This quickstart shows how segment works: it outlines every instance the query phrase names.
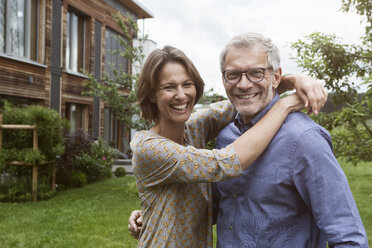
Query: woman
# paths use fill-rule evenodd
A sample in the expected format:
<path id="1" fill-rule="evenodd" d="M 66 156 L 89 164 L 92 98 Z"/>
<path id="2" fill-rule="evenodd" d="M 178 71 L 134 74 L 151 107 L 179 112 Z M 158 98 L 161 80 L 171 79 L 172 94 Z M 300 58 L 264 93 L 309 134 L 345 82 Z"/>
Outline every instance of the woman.
<path id="1" fill-rule="evenodd" d="M 138 247 L 212 247 L 212 211 L 209 182 L 214 182 L 238 176 L 262 153 L 285 119 L 288 113 L 299 110 L 303 108 L 302 100 L 295 94 L 278 101 L 262 120 L 230 145 L 220 150 L 208 150 L 196 148 L 204 148 L 207 141 L 216 136 L 219 131 L 235 117 L 236 112 L 231 103 L 225 101 L 211 105 L 209 109 L 197 112 L 191 115 L 193 107 L 203 94 L 204 83 L 191 61 L 180 50 L 166 45 L 162 50 L 158 49 L 151 53 L 144 66 L 138 84 L 137 99 L 142 111 L 142 117 L 147 120 L 156 123 L 150 130 L 137 132 L 131 143 L 133 154 L 133 166 L 143 213 L 143 223 Z"/>

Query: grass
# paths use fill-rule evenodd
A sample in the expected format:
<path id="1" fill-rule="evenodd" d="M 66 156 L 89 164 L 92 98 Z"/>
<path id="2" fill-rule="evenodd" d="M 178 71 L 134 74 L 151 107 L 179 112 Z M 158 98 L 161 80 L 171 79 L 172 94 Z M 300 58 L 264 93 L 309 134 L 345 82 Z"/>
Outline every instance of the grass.
<path id="1" fill-rule="evenodd" d="M 76 247 L 80 248 L 91 247 L 122 247 L 129 248 L 136 247 L 136 241 L 129 234 L 127 230 L 127 220 L 132 210 L 140 207 L 133 177 L 112 178 L 103 182 L 88 185 L 83 188 L 58 192 L 56 196 L 49 200 L 35 203 L 0 203 L 0 247 L 4 248 L 13 247 L 42 247 L 65 248 Z M 369 244 L 372 244 L 372 210 L 370 206 L 372 202 L 372 163 L 361 163 L 356 167 L 341 161 L 343 167 L 346 174 L 369 238 Z"/>
<path id="2" fill-rule="evenodd" d="M 355 200 L 365 228 L 367 233 L 369 245 L 372 246 L 372 207 L 371 209 L 372 201 L 372 162 L 366 163 L 360 163 L 356 166 L 353 166 L 352 164 L 341 161 L 342 166 L 345 173 L 348 179 L 349 184 Z"/>
<path id="3" fill-rule="evenodd" d="M 127 230 L 128 218 L 132 210 L 140 207 L 133 177 L 125 177 L 123 178 L 115 178 L 93 184 L 88 185 L 83 188 L 75 189 L 62 192 L 58 192 L 56 196 L 49 200 L 35 203 L 0 203 L 0 247 L 38 247 L 54 247 L 52 248 L 64 247 L 68 248 L 73 247 L 136 247 L 136 241 L 129 234 Z"/>

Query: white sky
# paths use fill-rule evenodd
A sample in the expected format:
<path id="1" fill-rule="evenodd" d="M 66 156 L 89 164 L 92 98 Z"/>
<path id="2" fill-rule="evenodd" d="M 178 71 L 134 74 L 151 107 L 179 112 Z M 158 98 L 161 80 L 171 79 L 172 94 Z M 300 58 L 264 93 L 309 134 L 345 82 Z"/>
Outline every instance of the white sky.
<path id="1" fill-rule="evenodd" d="M 259 32 L 272 39 L 279 48 L 281 56 L 281 65 L 284 73 L 292 73 L 301 72 L 292 58 L 289 44 L 314 32 L 323 32 L 329 34 L 335 34 L 348 43 L 357 43 L 364 30 L 364 26 L 360 24 L 361 17 L 352 13 L 344 13 L 340 11 L 342 0 L 216 0 L 136 0 L 155 16 L 151 19 L 146 19 L 144 24 L 139 20 L 139 27 L 145 30 L 151 40 L 157 42 L 157 47 L 161 48 L 165 45 L 171 45 L 183 50 L 196 66 L 205 82 L 207 90 L 213 88 L 215 92 L 225 95 L 219 68 L 219 53 L 230 38 L 234 35 L 246 32 Z"/>

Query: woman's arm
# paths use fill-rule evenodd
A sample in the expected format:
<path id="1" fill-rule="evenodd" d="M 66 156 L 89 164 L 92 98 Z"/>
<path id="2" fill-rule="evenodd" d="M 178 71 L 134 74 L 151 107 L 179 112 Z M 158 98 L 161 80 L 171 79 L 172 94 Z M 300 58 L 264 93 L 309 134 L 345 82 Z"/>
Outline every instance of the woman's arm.
<path id="1" fill-rule="evenodd" d="M 227 100 L 218 102 L 209 105 L 208 108 L 194 112 L 186 123 L 186 126 L 193 129 L 192 135 L 199 137 L 204 137 L 204 143 L 216 137 L 219 132 L 223 128 L 229 123 L 234 120 L 237 113 L 235 108 L 230 101 Z M 192 128 L 197 127 L 199 128 Z"/>
<path id="2" fill-rule="evenodd" d="M 289 75 L 283 76 L 279 85 L 278 89 L 278 93 L 280 94 L 290 90 L 296 89 L 296 92 L 305 103 L 305 108 L 307 108 L 309 113 L 312 112 L 317 115 L 320 109 L 325 103 L 327 99 L 328 94 L 320 82 L 317 81 L 311 77 L 304 74 L 298 74 L 294 75 Z"/>
<path id="3" fill-rule="evenodd" d="M 261 120 L 232 143 L 243 170 L 247 168 L 250 164 L 256 160 L 266 148 L 269 144 L 283 123 L 289 113 L 303 109 L 304 104 L 301 98 L 296 94 L 291 95 L 283 98 L 276 102 L 273 106 L 265 115 Z"/>

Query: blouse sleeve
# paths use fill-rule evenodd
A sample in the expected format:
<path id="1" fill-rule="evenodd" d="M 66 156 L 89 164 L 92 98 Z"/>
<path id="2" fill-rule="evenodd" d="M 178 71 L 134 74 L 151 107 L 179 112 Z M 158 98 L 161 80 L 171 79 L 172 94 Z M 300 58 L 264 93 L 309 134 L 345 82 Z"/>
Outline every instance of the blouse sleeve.
<path id="1" fill-rule="evenodd" d="M 219 131 L 232 121 L 233 121 L 237 113 L 235 108 L 230 101 L 227 100 L 223 101 L 210 104 L 208 108 L 194 112 L 186 123 L 187 128 L 191 128 L 193 133 L 199 136 L 203 136 L 205 141 L 208 141 L 216 137 Z"/>
<path id="2" fill-rule="evenodd" d="M 242 172 L 239 160 L 232 145 L 220 150 L 215 150 L 197 149 L 191 146 L 184 147 L 168 139 L 155 135 L 149 135 L 146 137 L 136 134 L 131 143 L 131 147 L 133 152 L 133 158 L 132 158 L 135 175 L 143 187 L 150 187 L 158 185 L 173 183 L 213 182 L 219 181 L 240 175 Z"/>

